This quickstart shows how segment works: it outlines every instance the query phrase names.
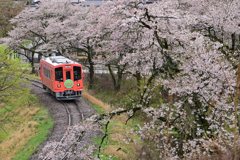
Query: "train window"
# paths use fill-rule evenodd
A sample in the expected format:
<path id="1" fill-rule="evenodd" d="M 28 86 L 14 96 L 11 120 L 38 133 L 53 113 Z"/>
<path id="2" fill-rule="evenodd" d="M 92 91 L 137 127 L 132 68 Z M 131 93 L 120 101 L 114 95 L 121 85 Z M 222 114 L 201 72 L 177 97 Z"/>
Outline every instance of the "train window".
<path id="1" fill-rule="evenodd" d="M 66 79 L 71 79 L 71 72 L 70 71 L 66 71 Z"/>
<path id="2" fill-rule="evenodd" d="M 50 72 L 47 68 L 43 67 L 43 75 L 49 79 L 50 79 Z"/>
<path id="3" fill-rule="evenodd" d="M 62 81 L 63 83 L 63 68 L 61 67 L 57 68 L 55 68 L 55 80 L 58 81 Z"/>
<path id="4" fill-rule="evenodd" d="M 81 79 L 81 67 L 77 67 L 75 66 L 73 67 L 74 73 L 74 81 Z"/>

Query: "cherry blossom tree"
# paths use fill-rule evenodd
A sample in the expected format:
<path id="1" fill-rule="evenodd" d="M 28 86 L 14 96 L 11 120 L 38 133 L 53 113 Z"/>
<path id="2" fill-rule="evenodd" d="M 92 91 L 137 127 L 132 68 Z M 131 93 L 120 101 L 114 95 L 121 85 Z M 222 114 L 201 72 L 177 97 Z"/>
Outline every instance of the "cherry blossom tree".
<path id="1" fill-rule="evenodd" d="M 193 23 L 191 27 L 195 30 L 201 31 L 204 35 L 209 37 L 212 41 L 218 41 L 224 45 L 220 48 L 225 55 L 228 60 L 237 68 L 238 64 L 237 60 L 239 56 L 235 51 L 239 50 L 239 25 L 240 23 L 238 18 L 240 14 L 238 10 L 240 5 L 239 1 L 233 0 L 234 1 L 221 0 L 217 2 L 213 0 L 209 1 L 201 0 L 203 1 L 186 1 L 186 5 L 189 11 L 193 14 L 195 18 Z"/>
<path id="2" fill-rule="evenodd" d="M 194 158 L 201 153 L 209 155 L 211 152 L 215 152 L 210 145 L 207 149 L 202 149 L 206 142 L 215 141 L 220 138 L 223 143 L 224 139 L 230 141 L 233 147 L 233 133 L 226 128 L 226 123 L 232 127 L 234 116 L 234 100 L 231 95 L 235 91 L 234 86 L 236 86 L 236 68 L 226 60 L 224 54 L 218 50 L 223 46 L 210 37 L 204 38 L 203 32 L 192 32 L 193 26 L 201 24 L 198 19 L 202 15 L 195 11 L 199 9 L 197 5 L 189 7 L 186 3 L 190 1 L 164 1 L 158 2 L 152 5 L 146 5 L 141 1 L 114 1 L 109 13 L 111 15 L 127 14 L 127 17 L 116 22 L 127 28 L 134 25 L 139 24 L 145 34 L 146 39 L 135 44 L 136 50 L 131 54 L 127 54 L 123 62 L 131 64 L 129 69 L 133 71 L 142 70 L 147 70 L 145 72 L 154 71 L 151 66 L 159 66 L 155 68 L 158 74 L 150 74 L 149 80 L 151 83 L 151 77 L 159 81 L 156 85 L 163 85 L 170 94 L 180 98 L 174 99 L 172 103 L 164 104 L 157 109 L 143 109 L 154 118 L 152 123 L 146 124 L 142 131 L 148 131 L 149 128 L 156 129 L 159 134 L 155 134 L 151 139 L 155 137 L 154 141 L 162 137 L 161 142 L 155 144 L 158 149 L 163 150 L 166 146 L 166 138 L 169 136 L 164 136 L 164 130 L 171 129 L 181 135 L 185 135 L 186 139 L 180 139 L 176 138 L 171 139 L 171 144 L 167 144 L 169 157 L 179 157 L 181 155 L 188 158 Z M 135 108 L 146 108 L 151 98 L 149 94 L 152 90 L 146 84 L 144 92 L 140 95 L 144 98 L 136 104 Z M 226 151 L 226 145 L 218 143 L 222 152 Z M 212 4 L 207 8 L 215 7 L 214 4 L 218 5 L 216 1 L 212 1 Z M 210 24 L 212 23 L 210 19 L 201 18 Z M 147 137 L 145 132 L 141 132 L 143 137 Z M 203 6 L 208 3 L 200 1 Z M 220 31 L 227 31 L 227 25 L 225 28 Z M 171 72 L 169 65 L 174 67 Z M 154 62 L 154 58 L 159 58 L 159 60 Z M 228 2 L 234 5 L 237 2 Z M 229 10 L 232 15 L 234 10 Z M 155 50 L 155 55 L 150 56 Z M 233 26 L 239 26 L 236 22 Z M 161 152 L 160 157 L 165 156 Z M 214 13 L 219 17 L 222 15 Z M 150 44 L 155 47 L 150 48 Z M 160 76 L 163 72 L 165 76 Z M 189 149 L 185 146 L 191 146 Z M 185 124 L 190 121 L 189 125 Z M 233 54 L 238 54 L 237 51 Z M 145 65 L 138 65 L 139 63 Z M 159 121 L 161 122 L 159 127 Z"/>
<path id="3" fill-rule="evenodd" d="M 0 1 L 0 32 L 0 37 L 5 37 L 7 36 L 7 32 L 11 30 L 12 26 L 11 22 L 10 24 L 9 21 L 10 19 L 14 17 L 19 13 L 22 11 L 25 6 L 26 2 L 26 0 L 20 0 L 17 2 L 15 2 L 10 0 Z"/>
<path id="4" fill-rule="evenodd" d="M 63 54 L 63 50 L 67 48 L 65 46 L 63 41 L 59 41 L 59 43 L 53 43 L 51 35 L 57 34 L 58 29 L 55 25 L 52 29 L 50 34 L 47 29 L 50 24 L 53 23 L 59 24 L 61 22 L 69 16 L 71 16 L 76 10 L 78 6 L 74 6 L 69 2 L 41 2 L 39 6 L 38 4 L 37 7 L 34 11 L 32 8 L 27 8 L 11 20 L 12 23 L 17 25 L 13 30 L 8 33 L 9 37 L 2 39 L 5 43 L 16 51 L 20 54 L 22 54 L 28 58 L 32 64 L 32 68 L 34 68 L 34 64 L 33 59 L 35 53 L 41 54 L 45 55 L 43 51 L 59 50 L 58 51 Z M 31 53 L 31 55 L 26 54 L 26 51 Z"/>
<path id="5" fill-rule="evenodd" d="M 56 3 L 64 4 L 65 9 L 61 11 L 63 13 L 53 13 L 57 15 L 49 17 L 47 20 L 48 25 L 44 31 L 49 39 L 49 43 L 45 43 L 41 48 L 48 48 L 57 49 L 65 55 L 75 57 L 71 54 L 74 52 L 82 52 L 86 53 L 87 57 L 87 63 L 83 65 L 89 68 L 90 78 L 89 84 L 89 88 L 93 87 L 94 79 L 94 64 L 93 59 L 95 55 L 95 49 L 99 42 L 95 40 L 97 35 L 91 34 L 95 29 L 94 27 L 97 22 L 93 17 L 93 15 L 97 15 L 99 10 L 97 10 L 96 6 L 92 5 L 88 7 L 85 7 L 81 4 L 73 4 L 69 2 L 62 3 L 60 2 L 54 2 L 52 5 Z M 50 12 L 54 12 L 54 10 L 58 10 L 59 7 L 53 8 L 49 7 L 49 2 L 43 2 L 40 6 L 40 8 L 45 8 Z M 44 12 L 41 14 L 45 14 Z"/>
<path id="6" fill-rule="evenodd" d="M 97 28 L 96 32 L 90 33 L 97 35 L 98 41 L 98 47 L 94 50 L 98 53 L 94 61 L 98 64 L 102 64 L 107 66 L 113 81 L 114 89 L 119 92 L 124 72 L 126 74 L 126 68 L 130 65 L 127 63 L 120 63 L 125 55 L 133 52 L 135 46 L 135 42 L 138 43 L 137 39 L 140 38 L 141 32 L 138 28 L 137 24 L 130 27 L 130 26 L 126 27 L 122 25 L 122 21 L 126 19 L 127 16 L 113 9 L 112 8 L 119 4 L 113 4 L 113 2 L 109 2 L 104 5 L 97 8 L 101 11 L 99 15 L 95 15 L 95 18 L 98 23 L 96 24 Z M 117 69 L 117 78 L 115 78 L 112 67 Z M 112 9 L 115 13 L 108 11 Z"/>
<path id="7" fill-rule="evenodd" d="M 49 24 L 49 25 L 46 31 L 47 34 L 51 36 L 52 44 L 56 45 L 57 44 L 58 46 L 60 40 L 63 42 L 59 46 L 69 50 L 69 51 L 73 51 L 82 52 L 86 53 L 88 62 L 88 63 L 84 65 L 89 68 L 90 78 L 89 84 L 89 88 L 93 87 L 94 81 L 94 64 L 93 59 L 95 55 L 96 54 L 94 49 L 95 49 L 98 43 L 95 39 L 96 35 L 89 34 L 94 31 L 94 24 L 97 23 L 92 17 L 92 15 L 96 14 L 96 6 L 92 5 L 89 7 L 84 7 L 80 5 L 77 9 L 72 16 L 67 16 L 69 17 L 65 20 L 61 22 L 58 21 L 53 19 Z M 52 31 L 56 32 L 53 35 Z"/>
<path id="8" fill-rule="evenodd" d="M 136 77 L 139 83 L 142 78 L 148 79 L 142 85 L 138 85 L 139 91 L 136 99 L 133 99 L 132 107 L 127 109 L 119 109 L 106 115 L 101 115 L 98 120 L 111 117 L 122 113 L 128 113 L 130 117 L 127 121 L 140 111 L 151 117 L 151 121 L 146 121 L 145 126 L 139 126 L 139 131 L 132 130 L 130 134 L 139 134 L 143 142 L 149 139 L 152 143 L 150 152 L 157 152 L 157 157 L 161 159 L 173 158 L 197 159 L 208 157 L 216 153 L 224 154 L 229 153 L 237 158 L 236 150 L 240 147 L 235 144 L 239 141 L 237 131 L 237 116 L 239 112 L 238 101 L 239 54 L 236 37 L 239 33 L 239 13 L 240 3 L 236 0 L 229 1 L 225 0 L 218 1 L 214 0 L 163 0 L 147 5 L 145 0 L 115 0 L 106 2 L 100 7 L 91 6 L 85 7 L 68 3 L 54 3 L 42 2 L 38 9 L 33 12 L 25 11 L 17 16 L 12 22 L 18 22 L 19 26 L 9 33 L 14 41 L 8 41 L 10 45 L 24 49 L 24 43 L 30 40 L 38 45 L 31 51 L 36 53 L 36 49 L 52 49 L 56 48 L 63 53 L 74 50 L 86 52 L 88 56 L 91 85 L 93 84 L 94 63 L 106 63 L 111 71 L 111 61 L 115 58 L 116 52 L 120 55 L 114 65 L 119 68 L 118 73 L 122 74 L 124 72 Z M 150 103 L 154 97 L 161 97 L 161 93 L 152 92 L 160 87 L 167 93 L 169 99 L 153 108 Z M 226 42 L 225 32 L 230 34 L 231 43 Z M 234 155 L 232 150 L 234 147 Z"/>

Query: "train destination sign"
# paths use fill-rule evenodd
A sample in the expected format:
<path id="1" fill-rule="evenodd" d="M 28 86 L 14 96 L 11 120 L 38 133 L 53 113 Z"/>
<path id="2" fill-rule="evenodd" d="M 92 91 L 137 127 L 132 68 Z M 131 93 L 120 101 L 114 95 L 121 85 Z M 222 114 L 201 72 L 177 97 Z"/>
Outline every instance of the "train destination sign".
<path id="1" fill-rule="evenodd" d="M 65 87 L 68 88 L 72 88 L 73 86 L 73 81 L 71 79 L 67 79 L 64 83 Z"/>

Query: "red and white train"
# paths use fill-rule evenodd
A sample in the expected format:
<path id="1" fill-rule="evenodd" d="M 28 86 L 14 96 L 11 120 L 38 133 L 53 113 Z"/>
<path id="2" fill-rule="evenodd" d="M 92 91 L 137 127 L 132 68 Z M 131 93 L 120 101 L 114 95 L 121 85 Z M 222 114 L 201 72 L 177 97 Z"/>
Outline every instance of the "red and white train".
<path id="1" fill-rule="evenodd" d="M 83 89 L 83 80 L 84 74 L 82 70 L 82 65 L 69 59 L 62 56 L 51 56 L 53 57 L 44 58 L 40 60 L 40 71 L 41 79 L 43 86 L 44 89 L 48 90 L 51 94 L 55 96 L 57 100 L 71 100 L 76 99 L 81 97 Z"/>

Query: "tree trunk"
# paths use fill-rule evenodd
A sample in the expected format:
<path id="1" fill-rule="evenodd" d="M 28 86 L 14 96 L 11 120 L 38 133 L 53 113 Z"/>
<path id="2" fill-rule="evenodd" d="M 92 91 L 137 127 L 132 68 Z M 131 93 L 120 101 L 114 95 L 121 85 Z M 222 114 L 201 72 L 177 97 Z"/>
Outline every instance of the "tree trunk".
<path id="1" fill-rule="evenodd" d="M 94 84 L 94 62 L 92 60 L 93 56 L 94 52 L 93 54 L 93 49 L 89 44 L 89 37 L 87 40 L 87 46 L 88 44 L 87 51 L 89 66 L 89 77 L 90 77 L 88 89 L 92 89 L 92 88 Z"/>
<path id="2" fill-rule="evenodd" d="M 32 52 L 31 63 L 30 61 L 32 69 L 32 74 L 36 73 L 35 72 L 34 59 L 34 52 Z"/>
<path id="3" fill-rule="evenodd" d="M 91 89 L 92 89 L 92 88 L 94 84 L 94 62 L 92 60 L 92 53 L 93 55 L 91 47 L 88 47 L 88 54 L 87 52 L 88 56 L 89 68 L 89 75 L 90 81 L 89 79 L 89 84 L 88 88 Z"/>
<path id="4" fill-rule="evenodd" d="M 92 89 L 94 82 L 94 63 L 92 61 L 88 64 L 90 64 L 89 70 L 90 76 L 89 74 L 90 78 L 89 83 L 89 87 L 87 88 Z"/>
<path id="5" fill-rule="evenodd" d="M 234 54 L 235 48 L 235 44 L 236 42 L 235 41 L 236 37 L 234 32 L 232 35 L 231 33 L 232 43 L 232 49 L 231 47 L 232 51 L 232 54 Z"/>
<path id="6" fill-rule="evenodd" d="M 121 69 L 120 65 L 118 68 L 118 74 L 117 72 L 118 77 L 116 85 L 114 89 L 116 90 L 114 91 L 119 91 L 121 87 L 121 83 L 123 74 L 123 70 L 125 69 Z"/>
<path id="7" fill-rule="evenodd" d="M 115 78 L 112 70 L 110 64 L 106 65 L 108 66 L 108 69 L 112 79 L 114 88 L 115 88 L 116 84 L 116 79 Z"/>
<path id="8" fill-rule="evenodd" d="M 120 90 L 121 86 L 122 77 L 123 71 L 125 69 L 121 69 L 121 67 L 120 66 L 116 67 L 118 68 L 117 77 L 118 75 L 117 81 L 112 70 L 110 64 L 107 65 L 112 79 L 113 81 L 114 90 L 117 92 Z"/>
<path id="9" fill-rule="evenodd" d="M 141 86 L 141 82 L 142 78 L 140 72 L 136 71 L 136 74 L 133 75 L 135 76 L 137 81 L 137 86 L 139 90 Z"/>

